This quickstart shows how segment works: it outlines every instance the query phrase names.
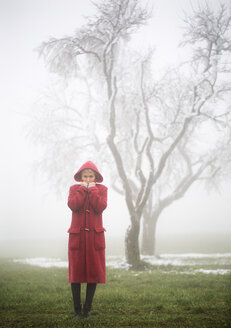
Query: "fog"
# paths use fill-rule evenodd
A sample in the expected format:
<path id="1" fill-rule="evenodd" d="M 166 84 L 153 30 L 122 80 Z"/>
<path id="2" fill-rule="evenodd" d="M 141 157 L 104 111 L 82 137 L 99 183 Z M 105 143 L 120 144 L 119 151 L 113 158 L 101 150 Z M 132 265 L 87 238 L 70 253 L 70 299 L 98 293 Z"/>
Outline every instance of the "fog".
<path id="1" fill-rule="evenodd" d="M 33 166 L 34 160 L 40 157 L 40 149 L 31 144 L 26 137 L 25 128 L 27 120 L 27 114 L 41 96 L 43 91 L 49 84 L 50 79 L 53 78 L 46 68 L 43 60 L 38 58 L 35 48 L 51 36 L 60 37 L 70 34 L 84 22 L 84 16 L 89 16 L 94 11 L 90 1 L 62 0 L 42 0 L 38 1 L 24 0 L 0 0 L 0 38 L 1 42 L 0 65 L 0 88 L 1 92 L 0 103 L 1 110 L 0 131 L 1 155 L 1 178 L 0 191 L 1 195 L 0 216 L 0 256 L 56 256 L 65 257 L 67 248 L 67 232 L 71 219 L 71 212 L 67 206 L 68 189 L 64 191 L 59 197 L 40 176 L 36 177 L 33 173 Z M 159 253 L 168 252 L 231 252 L 231 181 L 227 181 L 221 184 L 219 194 L 213 191 L 209 193 L 196 184 L 187 192 L 184 198 L 176 202 L 163 212 L 157 226 L 157 249 Z M 154 16 L 147 27 L 137 35 L 136 43 L 141 47 L 148 44 L 154 44 L 156 49 L 156 56 L 160 70 L 181 61 L 184 57 L 184 52 L 180 51 L 177 47 L 182 35 L 181 22 L 183 10 L 190 10 L 190 0 L 156 0 L 154 4 Z M 109 254 L 119 254 L 124 252 L 123 240 L 126 229 L 129 224 L 129 217 L 124 198 L 110 188 L 110 183 L 107 177 L 103 183 L 109 187 L 108 207 L 103 217 L 106 230 L 107 250 Z M 216 5 L 216 0 L 211 0 L 207 2 Z M 75 184 L 73 179 L 70 184 Z"/>

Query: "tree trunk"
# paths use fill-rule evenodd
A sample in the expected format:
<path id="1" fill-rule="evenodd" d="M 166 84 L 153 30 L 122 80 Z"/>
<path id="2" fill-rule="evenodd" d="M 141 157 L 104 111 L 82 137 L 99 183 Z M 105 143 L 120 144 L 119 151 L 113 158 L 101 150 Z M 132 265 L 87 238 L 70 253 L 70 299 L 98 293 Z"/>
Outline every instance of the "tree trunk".
<path id="1" fill-rule="evenodd" d="M 142 233 L 141 250 L 141 254 L 146 255 L 156 255 L 156 228 L 158 217 L 157 215 L 149 213 L 151 214 L 148 215 L 147 213 L 143 213 L 143 229 Z"/>
<path id="2" fill-rule="evenodd" d="M 140 225 L 139 221 L 135 223 L 134 224 L 134 220 L 131 220 L 131 224 L 127 229 L 125 239 L 125 252 L 127 263 L 131 265 L 133 269 L 139 269 L 142 265 L 142 263 L 140 259 L 139 242 L 139 237 Z"/>

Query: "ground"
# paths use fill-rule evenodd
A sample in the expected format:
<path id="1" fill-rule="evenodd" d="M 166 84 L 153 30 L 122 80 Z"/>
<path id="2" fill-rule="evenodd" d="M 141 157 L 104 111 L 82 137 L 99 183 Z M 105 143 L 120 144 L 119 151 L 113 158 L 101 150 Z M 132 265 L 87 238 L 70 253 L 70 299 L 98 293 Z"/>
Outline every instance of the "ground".
<path id="1" fill-rule="evenodd" d="M 98 285 L 93 305 L 92 316 L 87 319 L 82 318 L 78 319 L 72 319 L 73 309 L 70 287 L 67 281 L 67 268 L 43 268 L 20 263 L 16 263 L 9 259 L 1 259 L 0 264 L 0 327 L 20 328 L 25 327 L 61 327 L 137 327 L 202 328 L 212 328 L 231 327 L 231 275 L 195 273 L 180 273 L 185 268 L 161 267 L 154 267 L 150 270 L 140 272 L 118 269 L 107 269 L 107 283 Z M 82 287 L 82 298 L 84 302 L 85 286 Z"/>

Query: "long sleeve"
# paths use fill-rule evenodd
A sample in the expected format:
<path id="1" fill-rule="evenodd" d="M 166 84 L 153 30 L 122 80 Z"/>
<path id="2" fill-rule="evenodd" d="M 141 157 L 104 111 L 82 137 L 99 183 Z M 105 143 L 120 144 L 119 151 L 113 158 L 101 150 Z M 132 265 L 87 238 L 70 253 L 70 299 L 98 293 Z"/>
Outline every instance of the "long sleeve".
<path id="1" fill-rule="evenodd" d="M 82 207 L 83 207 L 86 196 L 86 192 L 87 190 L 86 188 L 82 186 L 75 185 L 70 187 L 68 199 L 68 205 L 71 210 L 75 212 L 77 211 Z"/>
<path id="2" fill-rule="evenodd" d="M 107 187 L 104 186 L 101 190 L 96 187 L 92 187 L 88 189 L 89 199 L 89 201 L 91 205 L 96 213 L 100 213 L 104 211 L 104 210 L 107 206 Z"/>

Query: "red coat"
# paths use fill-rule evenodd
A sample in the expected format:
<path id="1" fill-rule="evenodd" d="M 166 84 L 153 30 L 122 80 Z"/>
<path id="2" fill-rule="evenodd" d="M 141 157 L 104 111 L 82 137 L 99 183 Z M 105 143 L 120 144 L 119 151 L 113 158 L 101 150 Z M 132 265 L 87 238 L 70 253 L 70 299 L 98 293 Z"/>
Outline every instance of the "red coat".
<path id="1" fill-rule="evenodd" d="M 80 283 L 84 282 L 93 283 L 106 283 L 105 260 L 105 240 L 104 231 L 107 231 L 103 228 L 102 219 L 102 212 L 107 206 L 107 187 L 98 183 L 93 187 L 87 188 L 78 184 L 71 186 L 68 199 L 68 205 L 72 212 L 72 221 L 69 230 L 68 256 L 69 262 L 69 282 L 71 283 L 75 282 Z M 98 181 L 102 181 L 104 179 L 92 162 L 86 162 L 75 175 L 75 180 L 80 181 L 81 171 L 87 168 L 94 170 L 97 174 Z"/>

